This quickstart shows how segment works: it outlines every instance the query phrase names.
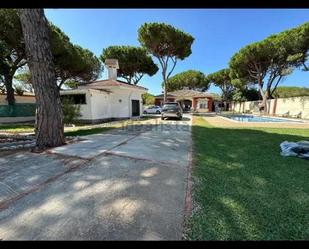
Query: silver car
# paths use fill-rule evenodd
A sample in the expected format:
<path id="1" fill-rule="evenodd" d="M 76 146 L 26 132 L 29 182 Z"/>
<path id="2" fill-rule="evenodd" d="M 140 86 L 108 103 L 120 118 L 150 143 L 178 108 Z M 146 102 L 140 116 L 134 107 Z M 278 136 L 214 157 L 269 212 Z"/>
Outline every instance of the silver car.
<path id="1" fill-rule="evenodd" d="M 163 105 L 161 113 L 161 120 L 164 120 L 166 118 L 170 118 L 170 117 L 179 119 L 180 120 L 182 119 L 183 111 L 179 103 L 177 102 L 167 102 Z"/>
<path id="2" fill-rule="evenodd" d="M 149 107 L 145 109 L 143 113 L 146 114 L 161 114 L 161 108 L 162 107 L 158 106 L 152 105 L 154 106 L 149 106 Z"/>

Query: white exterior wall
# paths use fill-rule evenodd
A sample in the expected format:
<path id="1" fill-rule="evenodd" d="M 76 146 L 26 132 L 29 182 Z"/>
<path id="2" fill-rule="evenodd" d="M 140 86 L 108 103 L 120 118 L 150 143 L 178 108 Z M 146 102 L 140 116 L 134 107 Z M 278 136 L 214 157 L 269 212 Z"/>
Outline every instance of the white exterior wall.
<path id="1" fill-rule="evenodd" d="M 142 98 L 141 96 L 144 91 L 142 91 L 134 89 L 125 89 L 121 89 L 113 90 L 113 92 L 111 95 L 111 117 L 114 118 L 125 118 L 132 117 L 132 105 L 131 100 L 139 100 L 140 102 L 140 113 L 141 115 L 143 111 L 142 108 Z M 121 100 L 121 102 L 118 101 Z"/>
<path id="2" fill-rule="evenodd" d="M 277 103 L 275 111 L 273 114 L 275 99 L 269 100 L 268 101 L 269 114 L 276 115 L 285 114 L 283 113 L 289 112 L 290 115 L 296 115 L 300 113 L 298 112 L 302 112 L 301 117 L 304 119 L 309 119 L 309 96 L 305 96 L 301 97 L 281 98 L 277 98 Z M 242 112 L 248 110 L 255 112 L 258 112 L 258 101 L 251 101 L 247 102 L 237 103 L 234 102 L 231 109 L 237 112 Z"/>
<path id="3" fill-rule="evenodd" d="M 91 117 L 89 118 L 84 118 L 86 119 L 90 119 L 94 120 L 99 119 L 106 119 L 111 117 L 111 109 L 110 100 L 111 94 L 106 93 L 106 92 L 95 90 L 89 90 L 89 106 L 91 110 Z"/>
<path id="4" fill-rule="evenodd" d="M 124 88 L 118 88 L 114 87 L 110 89 L 111 92 L 109 93 L 102 91 L 91 89 L 74 90 L 62 91 L 60 95 L 75 94 L 86 94 L 86 104 L 80 104 L 80 111 L 81 115 L 80 120 L 94 120 L 114 118 L 127 118 L 132 117 L 132 105 L 131 100 L 140 100 L 140 116 L 143 112 L 142 95 L 145 91 L 144 90 Z"/>
<path id="5" fill-rule="evenodd" d="M 300 113 L 298 112 L 302 112 L 302 118 L 307 119 L 309 119 L 309 96 L 302 96 L 304 97 L 285 98 L 281 98 L 277 99 L 277 102 L 276 113 L 283 114 L 281 113 L 289 112 L 290 115 L 296 115 Z"/>
<path id="6" fill-rule="evenodd" d="M 126 90 L 116 89 L 118 90 L 113 90 L 113 92 L 111 98 L 111 103 L 110 101 L 111 107 L 111 117 L 114 118 L 125 118 L 130 117 L 130 100 L 129 96 L 130 92 Z"/>
<path id="7" fill-rule="evenodd" d="M 86 95 L 86 104 L 80 104 L 79 107 L 80 105 L 80 109 L 81 117 L 78 119 L 86 119 L 84 120 L 92 119 L 92 113 L 91 106 L 90 102 L 91 104 L 90 95 L 90 91 L 84 91 L 80 93 L 85 93 Z"/>

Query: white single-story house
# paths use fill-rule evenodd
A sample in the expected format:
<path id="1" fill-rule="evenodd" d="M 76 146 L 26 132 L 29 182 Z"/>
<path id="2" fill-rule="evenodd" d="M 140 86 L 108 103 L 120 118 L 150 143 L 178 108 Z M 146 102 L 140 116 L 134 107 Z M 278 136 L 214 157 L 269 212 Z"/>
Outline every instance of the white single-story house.
<path id="1" fill-rule="evenodd" d="M 108 70 L 108 79 L 104 80 L 100 80 L 81 85 L 77 89 L 60 91 L 61 97 L 69 96 L 74 102 L 76 104 L 80 105 L 81 116 L 79 120 L 86 123 L 98 123 L 111 120 L 123 119 L 140 116 L 143 113 L 142 94 L 147 92 L 149 90 L 143 87 L 126 83 L 117 79 L 118 60 L 112 59 L 107 59 L 105 63 Z"/>

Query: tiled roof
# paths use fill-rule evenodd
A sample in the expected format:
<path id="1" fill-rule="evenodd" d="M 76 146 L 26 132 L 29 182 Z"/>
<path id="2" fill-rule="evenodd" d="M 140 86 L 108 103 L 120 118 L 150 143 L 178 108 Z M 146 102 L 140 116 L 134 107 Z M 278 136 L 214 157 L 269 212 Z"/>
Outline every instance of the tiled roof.
<path id="1" fill-rule="evenodd" d="M 87 88 L 94 89 L 101 89 L 106 87 L 107 86 L 122 86 L 131 88 L 135 88 L 148 91 L 148 89 L 137 85 L 129 84 L 125 82 L 117 80 L 98 80 L 100 81 L 95 81 L 84 84 L 79 86 L 78 88 L 81 89 Z"/>
<path id="2" fill-rule="evenodd" d="M 167 93 L 167 97 L 213 97 L 210 93 L 202 92 L 194 90 L 190 90 L 185 89 L 181 90 L 170 92 Z M 165 94 L 161 94 L 156 96 L 154 97 L 163 97 L 164 95 Z"/>

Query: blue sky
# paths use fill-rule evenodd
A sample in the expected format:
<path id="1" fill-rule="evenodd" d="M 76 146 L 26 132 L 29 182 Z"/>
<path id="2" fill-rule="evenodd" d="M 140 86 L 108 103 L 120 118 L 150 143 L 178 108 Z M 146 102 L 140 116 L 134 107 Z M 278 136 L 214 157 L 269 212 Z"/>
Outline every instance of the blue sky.
<path id="1" fill-rule="evenodd" d="M 46 9 L 45 14 L 49 20 L 62 29 L 70 38 L 72 42 L 90 50 L 99 56 L 103 48 L 113 45 L 127 45 L 140 46 L 137 37 L 137 30 L 144 22 L 164 22 L 172 25 L 192 35 L 195 39 L 192 48 L 192 55 L 177 64 L 174 74 L 190 69 L 199 70 L 208 74 L 226 67 L 231 56 L 242 47 L 252 42 L 261 40 L 271 34 L 288 29 L 309 21 L 309 9 Z M 293 74 L 286 77 L 280 85 L 309 87 L 309 74 L 295 69 Z M 154 77 L 144 76 L 139 84 L 148 88 L 151 94 L 160 94 L 162 78 L 160 70 Z M 208 92 L 221 92 L 217 87 L 212 86 Z M 103 80 L 107 77 L 106 69 L 102 75 Z"/>

